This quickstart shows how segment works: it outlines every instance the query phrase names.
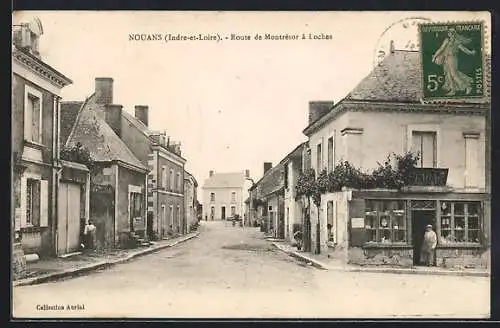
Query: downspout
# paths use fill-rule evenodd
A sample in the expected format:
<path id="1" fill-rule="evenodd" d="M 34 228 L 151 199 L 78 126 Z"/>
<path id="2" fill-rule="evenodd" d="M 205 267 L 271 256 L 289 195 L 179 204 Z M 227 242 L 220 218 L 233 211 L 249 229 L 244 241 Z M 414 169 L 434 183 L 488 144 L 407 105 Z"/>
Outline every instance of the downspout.
<path id="1" fill-rule="evenodd" d="M 143 214 L 145 219 L 145 224 L 144 239 L 147 243 L 149 241 L 148 234 L 148 217 L 147 213 L 148 213 L 147 207 L 148 187 L 148 172 L 146 172 L 145 177 L 144 194 L 144 198 L 143 202 L 144 206 Z"/>
<path id="2" fill-rule="evenodd" d="M 159 186 L 159 180 L 160 176 L 159 171 L 159 150 L 156 150 L 156 178 L 156 206 L 154 206 L 154 215 L 153 220 L 156 221 L 156 232 L 159 237 L 160 241 L 164 237 L 163 234 L 160 234 L 159 225 L 159 216 L 160 216 L 158 212 L 159 206 L 159 194 L 158 190 Z"/>
<path id="3" fill-rule="evenodd" d="M 53 111 L 52 134 L 52 198 L 51 211 L 52 223 L 50 228 L 52 237 L 52 254 L 57 256 L 58 242 L 58 202 L 59 180 L 61 169 L 59 166 L 60 152 L 60 142 L 59 138 L 60 132 L 60 104 L 58 95 L 53 95 Z"/>

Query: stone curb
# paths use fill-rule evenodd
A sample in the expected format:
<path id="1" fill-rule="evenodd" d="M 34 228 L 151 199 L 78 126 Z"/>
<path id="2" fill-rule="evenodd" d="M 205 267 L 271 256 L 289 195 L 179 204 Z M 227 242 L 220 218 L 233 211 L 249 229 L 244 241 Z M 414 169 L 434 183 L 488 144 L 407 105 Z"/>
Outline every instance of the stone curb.
<path id="1" fill-rule="evenodd" d="M 349 266 L 343 267 L 330 267 L 323 263 L 298 252 L 288 250 L 273 242 L 272 245 L 281 251 L 304 262 L 310 262 L 314 267 L 325 270 L 338 271 L 357 272 L 380 273 L 405 274 L 430 275 L 455 276 L 487 277 L 491 277 L 488 272 L 480 271 L 458 271 L 454 270 L 446 271 L 442 270 L 438 271 L 434 270 L 425 270 L 398 268 L 370 268 Z"/>
<path id="2" fill-rule="evenodd" d="M 113 260 L 106 260 L 93 263 L 81 267 L 71 268 L 64 271 L 47 274 L 36 277 L 18 280 L 13 282 L 13 287 L 40 284 L 56 280 L 63 278 L 76 276 L 88 272 L 97 270 L 103 268 L 107 268 L 117 264 L 123 263 L 135 258 L 152 253 L 156 251 L 175 246 L 178 244 L 199 236 L 199 232 L 195 232 L 171 243 L 167 243 L 160 245 L 148 248 L 132 253 L 125 257 Z"/>

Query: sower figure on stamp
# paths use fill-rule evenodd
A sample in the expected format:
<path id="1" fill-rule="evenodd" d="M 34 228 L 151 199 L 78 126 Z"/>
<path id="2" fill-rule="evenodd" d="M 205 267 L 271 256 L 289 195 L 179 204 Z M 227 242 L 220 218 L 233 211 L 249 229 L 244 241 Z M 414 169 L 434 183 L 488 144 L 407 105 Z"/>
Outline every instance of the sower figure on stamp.
<path id="1" fill-rule="evenodd" d="M 421 251 L 424 262 L 424 264 L 428 266 L 432 266 L 434 262 L 434 254 L 437 243 L 437 237 L 436 233 L 432 230 L 432 225 L 427 225 L 426 230 L 424 234 L 424 239 Z"/>
<path id="2" fill-rule="evenodd" d="M 433 62 L 439 65 L 442 65 L 444 74 L 444 82 L 443 89 L 448 91 L 447 95 L 450 96 L 454 95 L 458 92 L 465 92 L 466 95 L 471 94 L 473 78 L 460 71 L 458 68 L 458 52 L 461 51 L 468 55 L 474 55 L 476 52 L 465 47 L 464 44 L 469 43 L 471 40 L 457 33 L 453 27 L 448 30 L 448 37 L 445 39 L 440 47 L 432 57 Z"/>

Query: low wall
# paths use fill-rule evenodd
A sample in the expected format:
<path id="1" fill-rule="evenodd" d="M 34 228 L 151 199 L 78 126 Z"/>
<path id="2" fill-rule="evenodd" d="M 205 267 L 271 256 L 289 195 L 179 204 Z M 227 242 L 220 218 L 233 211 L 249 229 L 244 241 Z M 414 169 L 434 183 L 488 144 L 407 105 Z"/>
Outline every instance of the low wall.
<path id="1" fill-rule="evenodd" d="M 395 248 L 372 248 L 350 247 L 348 250 L 348 264 L 365 265 L 389 265 L 394 266 L 409 267 L 413 266 L 413 250 L 411 247 Z"/>
<path id="2" fill-rule="evenodd" d="M 479 248 L 436 248 L 436 265 L 440 267 L 461 269 L 464 268 L 476 268 L 487 269 L 491 267 L 490 263 L 491 259 L 491 254 L 489 249 Z"/>

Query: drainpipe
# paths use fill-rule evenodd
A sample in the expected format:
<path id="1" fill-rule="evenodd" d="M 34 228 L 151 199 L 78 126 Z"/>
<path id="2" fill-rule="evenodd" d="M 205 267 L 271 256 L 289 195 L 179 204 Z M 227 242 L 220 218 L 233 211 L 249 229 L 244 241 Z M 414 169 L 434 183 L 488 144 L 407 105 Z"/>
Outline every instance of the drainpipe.
<path id="1" fill-rule="evenodd" d="M 54 94 L 53 99 L 53 103 L 52 148 L 52 188 L 51 192 L 52 196 L 51 213 L 51 227 L 50 227 L 52 238 L 52 246 L 53 248 L 52 253 L 57 256 L 58 242 L 58 232 L 57 228 L 58 222 L 58 200 L 59 180 L 61 169 L 59 164 L 60 154 L 60 142 L 59 138 L 60 132 L 60 97 Z"/>
<path id="2" fill-rule="evenodd" d="M 147 220 L 148 216 L 147 215 L 148 211 L 147 207 L 148 197 L 148 173 L 146 173 L 145 177 L 144 196 L 145 196 L 143 201 L 144 207 L 143 215 L 146 215 L 144 216 L 145 220 L 145 226 L 144 239 L 147 243 L 149 241 L 148 234 L 148 224 Z"/>

